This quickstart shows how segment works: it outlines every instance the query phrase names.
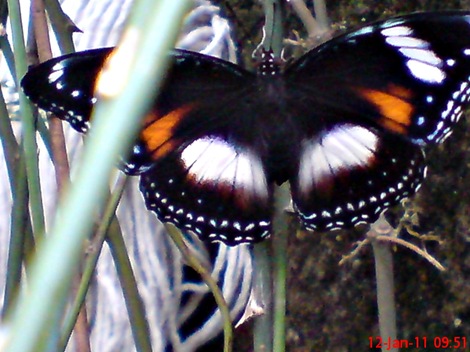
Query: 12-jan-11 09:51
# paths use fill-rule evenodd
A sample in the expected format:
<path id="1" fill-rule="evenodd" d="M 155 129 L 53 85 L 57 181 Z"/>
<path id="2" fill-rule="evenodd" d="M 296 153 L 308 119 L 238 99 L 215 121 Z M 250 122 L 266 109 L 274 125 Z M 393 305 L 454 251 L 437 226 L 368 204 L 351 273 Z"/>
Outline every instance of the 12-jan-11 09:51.
<path id="1" fill-rule="evenodd" d="M 449 349 L 462 350 L 468 346 L 466 336 L 453 336 L 455 337 L 439 336 L 434 337 L 418 336 L 407 339 L 393 339 L 389 337 L 385 339 L 380 336 L 369 336 L 369 348 L 379 348 L 389 350 L 397 348 L 422 348 L 445 349 Z"/>

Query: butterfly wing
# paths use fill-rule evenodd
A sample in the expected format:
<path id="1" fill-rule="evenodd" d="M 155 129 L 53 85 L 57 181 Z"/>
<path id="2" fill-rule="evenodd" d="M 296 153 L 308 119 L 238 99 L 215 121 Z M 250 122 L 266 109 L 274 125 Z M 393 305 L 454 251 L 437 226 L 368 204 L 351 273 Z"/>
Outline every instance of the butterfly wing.
<path id="1" fill-rule="evenodd" d="M 198 234 L 203 240 L 220 241 L 230 245 L 246 242 L 260 241 L 270 233 L 272 191 L 266 170 L 255 141 L 244 138 L 247 118 L 257 119 L 251 98 L 255 92 L 255 75 L 224 61 L 185 51 L 178 51 L 175 55 L 175 64 L 170 70 L 161 94 L 146 119 L 145 127 L 139 137 L 153 163 L 151 168 L 142 174 L 141 189 L 149 209 L 155 211 L 161 220 L 174 223 L 181 228 L 187 228 Z M 247 134 L 257 136 L 255 132 Z"/>
<path id="2" fill-rule="evenodd" d="M 270 233 L 270 225 L 272 192 L 266 178 L 261 160 L 254 154 L 239 148 L 218 136 L 211 136 L 197 139 L 184 148 L 180 153 L 170 155 L 157 161 L 156 165 L 141 176 L 141 189 L 148 208 L 156 212 L 161 220 L 175 223 L 178 227 L 193 230 L 202 240 L 221 241 L 229 245 L 260 241 Z"/>
<path id="3" fill-rule="evenodd" d="M 21 85 L 27 97 L 41 108 L 53 113 L 58 117 L 70 123 L 73 128 L 83 133 L 89 129 L 89 120 L 93 106 L 95 102 L 94 93 L 95 80 L 106 58 L 111 52 L 113 48 L 101 48 L 78 53 L 74 53 L 55 58 L 31 68 L 22 80 Z"/>
<path id="4" fill-rule="evenodd" d="M 259 241 L 270 233 L 272 190 L 255 139 L 243 139 L 247 115 L 256 120 L 251 98 L 255 93 L 256 76 L 231 63 L 184 50 L 174 50 L 171 55 L 173 63 L 168 72 L 161 91 L 144 119 L 143 125 L 130 155 L 121 166 L 126 173 L 134 175 L 141 174 L 141 189 L 148 208 L 156 212 L 159 218 L 195 232 L 203 239 L 231 244 Z M 87 132 L 89 125 L 89 119 L 95 100 L 93 96 L 94 84 L 100 68 L 112 49 L 97 49 L 68 55 L 48 61 L 31 69 L 22 81 L 22 86 L 28 97 L 40 107 L 53 112 L 80 132 Z"/>
<path id="5" fill-rule="evenodd" d="M 392 134 L 384 134 L 355 125 L 341 124 L 314 139 L 306 140 L 303 144 L 298 175 L 291 180 L 291 189 L 295 207 L 306 229 L 323 232 L 335 229 L 352 227 L 361 223 L 369 223 L 375 221 L 382 211 L 415 193 L 423 180 L 425 171 L 424 156 L 422 150 L 417 146 Z"/>
<path id="6" fill-rule="evenodd" d="M 337 116 L 338 105 L 357 121 L 387 131 L 405 136 L 415 143 L 422 145 L 439 142 L 448 135 L 463 112 L 462 105 L 468 102 L 470 89 L 470 12 L 437 12 L 410 15 L 396 18 L 370 25 L 330 41 L 305 55 L 286 71 L 286 75 L 295 87 L 301 87 L 305 93 L 311 92 L 319 95 L 317 99 L 326 102 L 320 109 L 328 118 L 328 114 Z"/>
<path id="7" fill-rule="evenodd" d="M 450 132 L 459 119 L 469 99 L 470 55 L 470 18 L 467 12 L 453 12 L 410 15 L 376 23 L 335 39 L 308 53 L 285 71 L 289 87 L 291 109 L 307 127 L 300 155 L 298 173 L 290 179 L 294 204 L 307 228 L 320 231 L 346 227 L 376 220 L 383 210 L 415 192 L 424 176 L 424 160 L 420 146 L 441 142 Z"/>

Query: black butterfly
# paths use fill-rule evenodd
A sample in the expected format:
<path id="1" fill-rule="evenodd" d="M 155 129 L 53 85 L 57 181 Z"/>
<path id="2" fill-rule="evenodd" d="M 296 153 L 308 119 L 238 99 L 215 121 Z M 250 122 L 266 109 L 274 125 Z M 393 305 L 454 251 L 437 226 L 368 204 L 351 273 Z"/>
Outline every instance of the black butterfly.
<path id="1" fill-rule="evenodd" d="M 179 50 L 172 51 L 173 64 L 161 91 L 147 115 L 131 156 L 123 169 L 127 174 L 141 174 L 141 189 L 148 207 L 162 220 L 193 231 L 203 240 L 224 242 L 230 245 L 261 240 L 270 234 L 274 184 L 289 181 L 294 205 L 304 226 L 309 230 L 326 231 L 374 221 L 384 209 L 415 193 L 424 177 L 425 167 L 422 146 L 439 142 L 449 135 L 454 124 L 459 120 L 470 93 L 470 12 L 412 14 L 376 23 L 336 38 L 309 52 L 283 70 L 268 52 L 264 54 L 256 75 L 234 64 L 196 53 Z M 88 131 L 90 114 L 95 102 L 93 95 L 94 81 L 104 61 L 112 49 L 99 49 L 59 57 L 32 68 L 21 82 L 27 96 L 41 108 L 51 111 L 81 132 Z"/>

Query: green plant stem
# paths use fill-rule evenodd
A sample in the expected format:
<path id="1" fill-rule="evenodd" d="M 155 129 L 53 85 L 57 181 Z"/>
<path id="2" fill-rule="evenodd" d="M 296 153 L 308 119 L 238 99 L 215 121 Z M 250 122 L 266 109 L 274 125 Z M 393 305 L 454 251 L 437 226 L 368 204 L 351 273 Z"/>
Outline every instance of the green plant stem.
<path id="1" fill-rule="evenodd" d="M 285 190 L 289 188 L 285 185 L 275 189 L 275 210 L 273 216 L 273 237 L 272 241 L 255 245 L 255 255 L 256 271 L 255 278 L 258 289 L 265 306 L 265 313 L 256 319 L 254 331 L 254 348 L 256 352 L 274 351 L 279 352 L 285 350 L 285 333 L 286 281 L 286 265 L 287 225 L 284 210 L 288 203 L 289 193 L 285 199 Z M 279 56 L 282 46 L 282 18 L 281 5 L 278 0 L 264 0 L 264 7 L 265 14 L 264 41 L 259 45 L 267 49 L 272 49 L 275 55 Z M 271 249 L 274 256 L 274 261 L 270 260 Z M 273 247 L 268 248 L 268 243 Z M 270 271 L 273 264 L 273 272 Z"/>
<path id="2" fill-rule="evenodd" d="M 261 44 L 266 50 L 272 49 L 276 56 L 280 56 L 282 48 L 282 37 L 283 33 L 282 26 L 282 16 L 281 5 L 279 0 L 264 0 L 265 23 L 264 30 L 265 35 Z"/>
<path id="3" fill-rule="evenodd" d="M 59 197 L 62 196 L 66 187 L 70 181 L 70 171 L 63 130 L 62 121 L 52 115 L 49 121 L 49 131 L 51 144 L 52 158 Z M 35 0 L 31 2 L 31 19 L 34 30 L 34 37 L 37 49 L 37 54 L 40 62 L 46 61 L 52 58 L 52 52 L 50 43 L 48 22 L 46 16 L 44 4 L 43 0 Z M 77 352 L 90 352 L 90 335 L 88 326 L 86 305 L 81 305 L 75 320 L 75 331 L 74 338 Z M 81 271 L 79 270 L 73 279 L 73 287 L 72 292 L 74 293 L 81 280 Z"/>
<path id="4" fill-rule="evenodd" d="M 7 265 L 5 292 L 3 305 L 2 316 L 6 315 L 18 290 L 19 283 L 21 278 L 21 269 L 23 254 L 23 245 L 25 218 L 25 210 L 23 206 L 27 201 L 27 186 L 25 180 L 25 170 L 23 162 L 20 165 L 20 148 L 15 138 L 3 95 L 0 89 L 0 133 L 3 152 L 6 163 L 7 170 L 13 202 L 11 224 L 9 247 Z M 23 176 L 18 172 L 23 170 Z"/>
<path id="5" fill-rule="evenodd" d="M 71 19 L 64 13 L 58 1 L 56 0 L 44 0 L 45 7 L 49 16 L 52 28 L 56 36 L 58 43 L 60 49 L 63 54 L 71 53 L 75 51 L 73 40 L 72 36 L 74 32 L 78 32 L 80 31 L 75 25 Z"/>
<path id="6" fill-rule="evenodd" d="M 27 209 L 23 204 L 27 204 L 28 196 L 28 192 L 26 178 L 26 169 L 24 163 L 24 158 L 22 155 L 18 161 L 15 175 L 16 177 L 11 185 L 14 190 L 12 209 L 10 236 L 6 276 L 3 310 L 2 315 L 7 316 L 11 309 L 19 291 L 19 287 L 21 280 L 22 265 L 25 251 L 25 240 L 28 236 L 32 239 L 31 227 L 29 226 L 29 219 Z"/>
<path id="7" fill-rule="evenodd" d="M 290 189 L 287 183 L 275 189 L 275 213 L 273 219 L 273 233 L 272 244 L 273 248 L 274 296 L 274 320 L 273 352 L 285 352 L 285 335 L 286 325 L 285 321 L 286 309 L 286 291 L 287 269 L 287 261 L 288 225 L 288 216 L 284 209 L 289 205 L 290 197 Z"/>
<path id="8" fill-rule="evenodd" d="M 267 240 L 255 245 L 254 248 L 255 268 L 256 268 L 254 280 L 255 284 L 256 294 L 260 299 L 264 306 L 264 311 L 262 315 L 255 318 L 253 336 L 254 340 L 253 343 L 255 352 L 265 352 L 272 351 L 273 347 L 273 294 L 271 264 L 272 266 L 270 251 L 271 242 Z"/>
<path id="9" fill-rule="evenodd" d="M 127 176 L 121 174 L 114 190 L 107 202 L 102 218 L 99 222 L 99 225 L 88 248 L 86 259 L 83 268 L 80 282 L 76 292 L 75 298 L 64 320 L 63 332 L 58 349 L 60 351 L 65 350 L 66 346 L 74 328 L 81 307 L 85 301 L 86 295 L 100 255 L 104 241 L 108 232 L 120 232 L 120 228 L 115 217 L 115 213 L 127 181 Z"/>
<path id="10" fill-rule="evenodd" d="M 33 232 L 35 237 L 39 239 L 43 236 L 44 230 L 44 212 L 40 187 L 37 150 L 35 122 L 32 111 L 32 106 L 21 91 L 19 91 L 19 97 L 22 120 L 22 140 L 23 152 L 25 156 L 26 171 L 28 184 L 30 205 L 32 220 Z M 27 70 L 25 47 L 24 41 L 19 3 L 17 0 L 8 0 L 8 5 L 11 22 L 13 44 L 15 55 L 15 65 L 18 78 L 23 77 Z M 19 81 L 16 83 L 19 88 Z"/>
<path id="11" fill-rule="evenodd" d="M 11 307 L 17 296 L 21 279 L 22 266 L 25 250 L 25 244 L 33 244 L 29 212 L 28 202 L 29 196 L 26 176 L 25 155 L 20 152 L 25 149 L 17 143 L 2 92 L 0 90 L 0 135 L 7 168 L 12 198 L 12 209 L 9 247 L 7 265 L 7 271 L 2 316 L 6 316 L 9 312 Z M 15 63 L 11 49 L 6 37 L 2 36 L 0 39 L 0 46 L 10 69 L 12 76 L 16 79 L 16 72 Z"/>
<path id="12" fill-rule="evenodd" d="M 141 298 L 137 288 L 137 284 L 135 279 L 122 235 L 120 231 L 110 230 L 110 234 L 107 242 L 110 248 L 122 287 L 127 309 L 131 323 L 131 327 L 137 352 L 151 352 L 152 348 L 150 338 L 150 331 L 148 323 L 146 319 L 145 309 Z"/>
<path id="13" fill-rule="evenodd" d="M 137 284 L 132 269 L 120 228 L 117 222 L 112 222 L 112 228 L 108 233 L 107 242 L 111 251 L 121 284 L 128 312 L 136 348 L 137 352 L 152 352 L 152 348 L 150 338 L 150 329 L 146 317 L 144 305 L 137 288 Z"/>
<path id="14" fill-rule="evenodd" d="M 186 261 L 189 266 L 198 273 L 209 288 L 216 302 L 221 314 L 224 323 L 223 327 L 224 333 L 224 352 L 232 352 L 233 329 L 230 315 L 230 311 L 221 291 L 217 283 L 211 275 L 208 269 L 202 265 L 202 264 L 198 259 L 191 251 L 186 244 L 181 231 L 171 224 L 165 224 L 168 233 Z"/>
<path id="15" fill-rule="evenodd" d="M 370 238 L 373 250 L 375 263 L 377 290 L 377 299 L 380 335 L 385 342 L 390 338 L 393 341 L 397 339 L 396 315 L 394 289 L 394 285 L 393 258 L 390 243 L 379 241 L 374 237 L 391 232 L 391 227 L 382 216 L 378 221 L 371 226 L 368 236 Z M 391 346 L 387 346 L 383 345 L 382 351 L 399 351 Z"/>
<path id="16" fill-rule="evenodd" d="M 287 183 L 279 187 L 276 187 L 274 196 L 275 202 L 275 209 L 273 217 L 273 234 L 271 240 L 255 245 L 255 254 L 256 272 L 255 280 L 258 291 L 257 293 L 261 298 L 265 306 L 265 311 L 263 315 L 256 318 L 254 332 L 254 348 L 255 352 L 264 352 L 268 351 L 279 352 L 285 351 L 285 332 L 286 326 L 285 322 L 286 304 L 287 255 L 288 231 L 288 216 L 284 209 L 289 205 L 290 197 L 290 190 Z"/>
<path id="17" fill-rule="evenodd" d="M 14 186 L 15 182 L 15 177 L 20 151 L 20 147 L 17 142 L 15 137 L 5 102 L 4 96 L 2 91 L 0 89 L 0 141 L 2 145 L 4 157 L 5 159 L 10 185 L 12 192 L 13 197 L 15 192 Z"/>
<path id="18" fill-rule="evenodd" d="M 10 72 L 15 82 L 17 82 L 17 77 L 16 72 L 14 55 L 10 44 L 8 40 L 7 36 L 3 35 L 1 36 L 0 37 L 0 50 L 1 50 L 6 62 Z"/>

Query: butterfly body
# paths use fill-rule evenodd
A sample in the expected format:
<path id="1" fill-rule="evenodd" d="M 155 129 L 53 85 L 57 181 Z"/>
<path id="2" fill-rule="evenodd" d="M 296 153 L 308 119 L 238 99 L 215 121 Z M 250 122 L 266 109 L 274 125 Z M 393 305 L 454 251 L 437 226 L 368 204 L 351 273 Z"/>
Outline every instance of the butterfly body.
<path id="1" fill-rule="evenodd" d="M 134 148 L 122 169 L 127 173 L 141 176 L 141 189 L 148 208 L 156 213 L 160 219 L 197 233 L 204 240 L 224 242 L 231 245 L 261 240 L 270 234 L 274 185 L 289 181 L 294 206 L 304 226 L 310 230 L 327 231 L 373 221 L 387 208 L 416 192 L 425 174 L 423 146 L 438 143 L 445 139 L 462 114 L 470 93 L 470 12 L 450 12 L 408 15 L 373 24 L 334 39 L 311 51 L 286 68 L 266 52 L 255 74 L 229 62 L 178 49 L 171 53 L 172 63 L 159 94 L 145 117 Z M 93 92 L 96 75 L 112 49 L 100 49 L 54 59 L 31 70 L 21 82 L 26 94 L 40 106 L 57 114 L 80 132 L 86 132 L 94 101 Z"/>

